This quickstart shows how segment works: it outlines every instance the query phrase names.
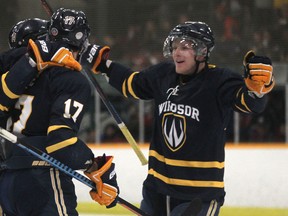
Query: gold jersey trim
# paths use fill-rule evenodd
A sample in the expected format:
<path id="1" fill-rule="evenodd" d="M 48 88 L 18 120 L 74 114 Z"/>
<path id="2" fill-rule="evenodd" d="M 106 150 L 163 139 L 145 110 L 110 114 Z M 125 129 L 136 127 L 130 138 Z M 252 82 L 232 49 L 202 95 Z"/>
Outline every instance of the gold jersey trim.
<path id="1" fill-rule="evenodd" d="M 2 88 L 5 94 L 6 95 L 10 98 L 12 99 L 16 99 L 20 97 L 20 96 L 15 94 L 11 91 L 10 90 L 7 85 L 5 81 L 5 79 L 7 75 L 8 72 L 6 72 L 6 73 L 2 75 L 1 80 L 2 84 Z"/>
<path id="2" fill-rule="evenodd" d="M 50 146 L 46 148 L 47 153 L 51 153 L 63 148 L 68 146 L 71 145 L 75 144 L 77 141 L 77 137 L 73 137 L 69 139 L 63 141 Z"/>
<path id="3" fill-rule="evenodd" d="M 168 165 L 183 167 L 187 167 L 202 168 L 212 168 L 223 169 L 225 165 L 225 163 L 224 162 L 212 161 L 196 161 L 178 160 L 166 158 L 155 151 L 154 150 L 150 150 L 149 152 L 149 156 L 155 157 L 157 160 L 162 162 Z"/>
<path id="4" fill-rule="evenodd" d="M 148 174 L 153 175 L 154 177 L 159 179 L 167 184 L 174 185 L 182 186 L 195 187 L 207 187 L 220 188 L 224 188 L 224 182 L 222 181 L 212 181 L 194 180 L 188 180 L 182 179 L 170 178 L 159 173 L 152 169 L 149 169 Z"/>

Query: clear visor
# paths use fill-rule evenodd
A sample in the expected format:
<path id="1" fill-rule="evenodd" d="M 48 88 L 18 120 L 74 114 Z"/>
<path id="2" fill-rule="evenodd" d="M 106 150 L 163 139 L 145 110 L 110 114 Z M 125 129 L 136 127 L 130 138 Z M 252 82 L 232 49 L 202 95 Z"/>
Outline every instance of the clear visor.
<path id="1" fill-rule="evenodd" d="M 205 44 L 201 41 L 197 39 L 189 37 L 181 36 L 183 37 L 175 36 L 168 36 L 165 41 L 164 43 L 163 50 L 163 55 L 166 59 L 167 58 L 172 56 L 172 52 L 174 48 L 178 48 L 175 46 L 181 46 L 189 49 L 193 49 L 194 50 L 196 55 L 199 56 L 207 56 L 207 48 Z"/>

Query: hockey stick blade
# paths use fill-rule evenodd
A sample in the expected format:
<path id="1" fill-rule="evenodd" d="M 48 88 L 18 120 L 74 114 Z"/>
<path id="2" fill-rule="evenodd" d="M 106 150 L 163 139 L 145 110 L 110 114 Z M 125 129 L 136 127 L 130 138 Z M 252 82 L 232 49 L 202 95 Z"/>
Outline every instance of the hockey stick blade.
<path id="1" fill-rule="evenodd" d="M 182 216 L 197 216 L 200 212 L 202 208 L 202 203 L 201 199 L 197 198 L 196 198 L 192 200 L 189 205 L 181 215 Z"/>
<path id="2" fill-rule="evenodd" d="M 95 190 L 96 190 L 96 188 L 95 183 L 83 175 L 82 175 L 49 155 L 41 150 L 25 142 L 20 138 L 6 130 L 0 127 L 0 136 L 9 141 L 15 144 L 19 147 L 35 156 L 36 157 L 48 163 L 52 166 L 56 168 L 75 179 L 81 182 L 91 188 Z M 118 204 L 129 210 L 137 215 L 142 216 L 150 216 L 144 212 L 140 209 L 135 206 L 122 198 L 118 196 Z"/>

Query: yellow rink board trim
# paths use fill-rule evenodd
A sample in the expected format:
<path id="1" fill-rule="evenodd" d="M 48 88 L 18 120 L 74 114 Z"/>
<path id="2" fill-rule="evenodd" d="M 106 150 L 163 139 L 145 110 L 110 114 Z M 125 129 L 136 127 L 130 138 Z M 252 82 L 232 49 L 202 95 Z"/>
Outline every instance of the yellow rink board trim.
<path id="1" fill-rule="evenodd" d="M 225 149 L 288 149 L 288 143 L 227 143 Z M 129 144 L 127 143 L 88 143 L 88 146 L 92 149 L 117 149 L 127 149 L 131 148 Z M 149 144 L 147 143 L 141 143 L 143 144 L 139 144 L 140 149 L 147 149 L 149 148 Z"/>

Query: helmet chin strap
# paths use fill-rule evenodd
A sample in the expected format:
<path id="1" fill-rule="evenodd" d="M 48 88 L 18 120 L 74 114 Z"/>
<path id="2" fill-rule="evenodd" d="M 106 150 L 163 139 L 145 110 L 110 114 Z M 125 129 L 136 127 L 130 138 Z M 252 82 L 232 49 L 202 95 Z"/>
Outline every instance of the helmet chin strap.
<path id="1" fill-rule="evenodd" d="M 196 63 L 196 67 L 193 73 L 194 74 L 198 73 L 198 71 L 200 63 L 206 62 L 207 56 L 201 61 L 197 60 L 197 56 L 195 56 L 194 59 Z"/>
<path id="2" fill-rule="evenodd" d="M 199 66 L 201 62 L 197 60 L 196 61 L 196 57 L 195 57 L 196 67 L 193 73 L 194 74 L 196 74 L 198 72 Z"/>
<path id="3" fill-rule="evenodd" d="M 197 75 L 200 63 L 205 62 L 207 61 L 203 60 L 203 61 L 196 60 L 196 55 L 195 57 L 196 67 L 193 73 L 192 73 L 188 75 L 180 75 L 180 81 L 183 85 L 184 84 L 191 80 L 193 76 L 194 78 L 196 74 Z"/>

